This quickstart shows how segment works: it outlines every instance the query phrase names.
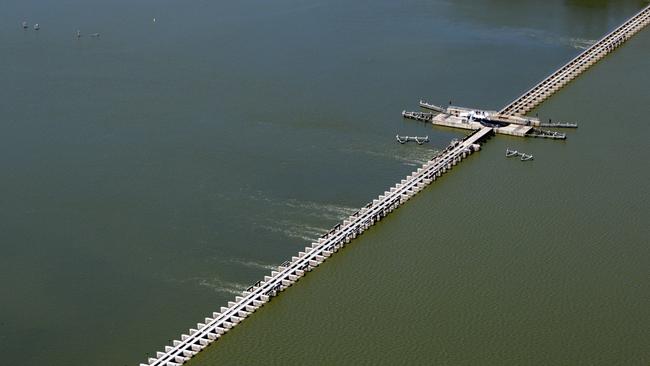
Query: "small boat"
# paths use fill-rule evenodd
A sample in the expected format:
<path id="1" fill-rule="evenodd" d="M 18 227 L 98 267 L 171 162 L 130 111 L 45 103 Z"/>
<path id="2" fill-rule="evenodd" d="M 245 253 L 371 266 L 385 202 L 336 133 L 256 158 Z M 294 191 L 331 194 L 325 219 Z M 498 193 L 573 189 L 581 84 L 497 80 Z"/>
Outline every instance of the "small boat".
<path id="1" fill-rule="evenodd" d="M 489 122 L 491 121 L 490 117 L 488 113 L 484 111 L 473 111 L 469 112 L 469 118 L 471 121 L 482 122 Z"/>
<path id="2" fill-rule="evenodd" d="M 34 24 L 33 28 L 34 30 L 38 30 L 40 29 L 40 25 L 37 23 L 35 24 Z"/>
<path id="3" fill-rule="evenodd" d="M 533 155 L 520 152 L 516 150 L 512 150 L 508 148 L 506 150 L 506 157 L 510 157 L 519 156 L 521 161 L 527 161 L 532 160 L 534 159 Z"/>
<path id="4" fill-rule="evenodd" d="M 413 141 L 420 145 L 425 144 L 423 143 L 429 142 L 429 137 L 427 136 L 423 137 L 413 136 L 415 137 L 406 136 L 402 136 L 396 135 L 396 140 L 401 144 L 405 144 L 406 142 Z"/>
<path id="5" fill-rule="evenodd" d="M 81 30 L 77 30 L 76 35 L 77 38 L 80 38 L 82 35 L 80 31 Z"/>
<path id="6" fill-rule="evenodd" d="M 510 157 L 519 155 L 519 152 L 516 150 L 510 150 L 508 147 L 506 150 L 506 157 Z"/>
<path id="7" fill-rule="evenodd" d="M 92 37 L 99 37 L 100 35 L 100 33 L 93 33 L 88 36 Z"/>
<path id="8" fill-rule="evenodd" d="M 28 23 L 27 21 L 23 21 L 22 24 L 23 29 L 27 29 L 28 27 Z"/>

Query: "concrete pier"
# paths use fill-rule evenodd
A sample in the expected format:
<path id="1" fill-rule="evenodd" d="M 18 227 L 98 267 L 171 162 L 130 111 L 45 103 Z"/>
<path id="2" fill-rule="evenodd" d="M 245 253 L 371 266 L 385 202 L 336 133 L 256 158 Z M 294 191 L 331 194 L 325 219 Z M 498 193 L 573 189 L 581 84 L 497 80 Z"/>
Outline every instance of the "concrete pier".
<path id="1" fill-rule="evenodd" d="M 466 118 L 459 117 L 449 114 L 438 114 L 422 112 L 411 112 L 403 111 L 402 115 L 404 118 L 416 120 L 429 123 L 438 126 L 461 129 L 472 130 L 477 130 L 486 127 L 479 122 L 473 121 Z M 489 127 L 494 129 L 494 132 L 498 134 L 522 137 L 527 135 L 532 132 L 535 128 L 531 126 L 513 124 L 500 127 Z"/>

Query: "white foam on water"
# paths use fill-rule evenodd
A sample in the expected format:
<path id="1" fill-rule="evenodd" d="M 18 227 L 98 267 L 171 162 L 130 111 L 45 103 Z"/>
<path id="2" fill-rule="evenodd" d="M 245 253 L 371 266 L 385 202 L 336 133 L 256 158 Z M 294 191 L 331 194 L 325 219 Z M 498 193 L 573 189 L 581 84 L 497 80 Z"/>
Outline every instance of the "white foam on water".
<path id="1" fill-rule="evenodd" d="M 522 28 L 504 27 L 500 30 L 504 33 L 508 33 L 522 38 L 532 39 L 537 42 L 542 42 L 546 44 L 568 46 L 578 50 L 585 50 L 597 42 L 597 40 L 578 37 L 573 37 L 565 36 L 538 29 L 530 28 Z"/>
<path id="2" fill-rule="evenodd" d="M 597 42 L 597 40 L 586 39 L 582 38 L 566 38 L 564 43 L 576 49 L 583 50 L 587 49 Z"/>
<path id="3" fill-rule="evenodd" d="M 249 286 L 244 284 L 235 282 L 226 281 L 217 277 L 204 277 L 198 276 L 196 277 L 191 277 L 182 279 L 180 278 L 164 278 L 165 281 L 177 284 L 192 284 L 209 288 L 216 292 L 228 293 L 229 294 L 239 295 Z"/>
<path id="4" fill-rule="evenodd" d="M 534 29 L 524 29 L 519 31 L 527 37 L 537 39 L 547 44 L 568 46 L 578 50 L 584 50 L 588 48 L 597 42 L 597 40 L 581 38 L 579 37 L 568 37 L 550 33 Z"/>
<path id="5" fill-rule="evenodd" d="M 413 145 L 414 149 L 403 149 L 403 151 L 398 150 L 386 151 L 379 151 L 363 149 L 345 148 L 340 151 L 348 153 L 363 154 L 375 157 L 388 158 L 399 162 L 409 166 L 415 166 L 422 165 L 433 157 L 437 152 L 436 150 L 417 148 Z"/>
<path id="6" fill-rule="evenodd" d="M 289 214 L 298 214 L 301 216 L 308 216 L 322 218 L 330 220 L 339 220 L 357 211 L 357 208 L 350 207 L 328 203 L 322 203 L 310 201 L 303 201 L 295 199 L 280 199 L 268 197 L 261 191 L 257 191 L 248 196 L 250 200 L 261 202 L 265 202 L 271 206 L 282 207 L 291 209 Z M 299 226 L 303 224 L 295 224 Z"/>
<path id="7" fill-rule="evenodd" d="M 283 202 L 284 206 L 292 208 L 309 210 L 318 216 L 322 216 L 328 218 L 332 218 L 339 219 L 349 215 L 357 211 L 356 208 L 333 204 L 325 203 L 320 203 L 308 201 L 301 201 L 293 199 L 290 199 Z"/>
<path id="8" fill-rule="evenodd" d="M 228 262 L 251 268 L 258 269 L 269 270 L 273 270 L 277 269 L 278 265 L 262 263 L 260 262 L 249 260 L 240 259 L 236 258 L 232 258 Z"/>
<path id="9" fill-rule="evenodd" d="M 324 233 L 328 230 L 324 228 L 311 226 L 306 224 L 298 223 L 286 220 L 282 220 L 280 221 L 275 221 L 270 225 L 263 225 L 260 227 L 273 232 L 280 233 L 288 237 L 300 239 L 309 242 L 316 240 Z"/>
<path id="10" fill-rule="evenodd" d="M 201 286 L 207 287 L 217 292 L 226 293 L 236 295 L 240 295 L 248 286 L 240 283 L 224 281 L 218 278 L 198 278 L 198 284 Z"/>

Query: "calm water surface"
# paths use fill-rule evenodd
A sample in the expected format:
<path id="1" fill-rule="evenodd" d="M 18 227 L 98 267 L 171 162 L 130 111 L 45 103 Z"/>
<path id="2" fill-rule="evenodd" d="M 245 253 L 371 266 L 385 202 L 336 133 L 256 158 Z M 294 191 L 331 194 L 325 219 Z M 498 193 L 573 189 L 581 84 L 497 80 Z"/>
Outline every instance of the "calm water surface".
<path id="1" fill-rule="evenodd" d="M 645 5 L 638 1 L 356 1 L 287 0 L 275 1 L 80 1 L 7 0 L 0 3 L 0 167 L 3 173 L 0 183 L 0 358 L 9 365 L 135 365 L 235 296 L 330 227 L 400 179 L 462 133 L 401 120 L 402 109 L 415 109 L 419 99 L 497 109 Z M 535 111 L 539 116 L 581 123 L 565 142 L 498 137 L 446 176 L 199 355 L 189 365 L 318 364 L 486 364 L 647 365 L 650 361 L 650 257 L 648 219 L 650 215 L 648 98 L 650 33 L 646 30 Z M 394 134 L 430 135 L 430 145 L 404 147 L 394 142 Z M 523 163 L 502 157 L 507 146 L 535 154 L 535 162 Z M 21 29 L 21 20 L 41 24 L 41 31 Z"/>

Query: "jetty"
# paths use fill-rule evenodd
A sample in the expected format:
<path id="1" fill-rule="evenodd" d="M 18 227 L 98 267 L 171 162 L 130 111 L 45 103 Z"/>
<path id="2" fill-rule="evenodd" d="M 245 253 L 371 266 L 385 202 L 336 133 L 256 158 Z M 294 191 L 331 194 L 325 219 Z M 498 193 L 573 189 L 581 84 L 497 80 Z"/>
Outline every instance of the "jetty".
<path id="1" fill-rule="evenodd" d="M 553 122 L 549 121 L 549 122 L 540 123 L 539 127 L 546 127 L 565 128 L 578 128 L 578 124 L 577 123 L 559 122 Z"/>
<path id="2" fill-rule="evenodd" d="M 575 58 L 499 111 L 489 111 L 459 107 L 440 107 L 420 101 L 420 106 L 433 112 L 402 112 L 403 117 L 443 126 L 470 130 L 470 134 L 461 140 L 454 140 L 444 149 L 416 170 L 330 230 L 290 259 L 286 261 L 261 280 L 250 286 L 232 301 L 199 322 L 175 340 L 139 366 L 179 366 L 225 334 L 243 320 L 319 265 L 363 232 L 402 205 L 427 186 L 435 181 L 468 156 L 480 150 L 482 142 L 495 134 L 500 134 L 558 139 L 566 139 L 566 134 L 540 129 L 545 125 L 535 118 L 524 115 L 529 111 L 623 43 L 650 22 L 650 4 Z M 516 152 L 521 159 L 532 160 L 532 155 Z M 508 149 L 506 154 L 515 152 Z"/>
<path id="3" fill-rule="evenodd" d="M 404 118 L 416 120 L 429 123 L 438 126 L 469 130 L 477 130 L 486 127 L 493 128 L 496 134 L 508 135 L 522 137 L 537 137 L 553 139 L 566 139 L 566 134 L 548 130 L 545 130 L 528 125 L 501 123 L 497 121 L 485 120 L 476 120 L 466 116 L 442 113 L 437 114 L 429 112 L 417 112 L 401 111 Z"/>

